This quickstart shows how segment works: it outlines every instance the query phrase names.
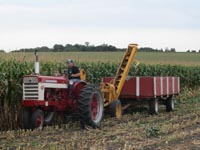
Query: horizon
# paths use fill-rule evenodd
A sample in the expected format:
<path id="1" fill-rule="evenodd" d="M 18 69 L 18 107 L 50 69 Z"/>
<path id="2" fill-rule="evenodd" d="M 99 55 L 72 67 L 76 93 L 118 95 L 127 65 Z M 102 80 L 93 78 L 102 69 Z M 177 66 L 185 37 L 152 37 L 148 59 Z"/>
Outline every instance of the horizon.
<path id="1" fill-rule="evenodd" d="M 153 50 L 151 51 L 152 50 L 138 51 L 139 52 L 172 52 L 185 53 L 189 52 L 194 53 L 192 52 L 200 53 L 200 50 L 195 50 L 189 49 L 186 51 L 178 51 L 174 48 L 167 47 L 164 49 L 158 49 L 150 47 L 142 47 L 138 46 L 138 50 L 143 49 L 149 49 L 149 48 Z M 72 44 L 68 43 L 63 45 L 61 44 L 53 44 L 56 45 L 61 45 L 65 47 L 67 45 L 73 45 L 71 46 L 79 45 L 87 47 L 94 47 L 95 48 L 99 46 L 103 46 L 104 44 L 108 46 L 113 46 L 117 49 L 116 52 L 120 50 L 121 49 L 127 49 L 127 47 L 125 48 L 121 48 L 117 47 L 114 45 L 110 45 L 105 43 L 98 45 L 90 44 L 90 42 L 88 42 L 89 44 L 88 46 L 85 44 L 78 44 L 80 43 Z M 3 50 L 5 53 L 20 52 L 32 52 L 32 50 L 36 50 L 41 48 L 46 47 L 50 50 L 53 50 L 54 48 L 55 47 L 42 46 L 40 47 L 24 48 L 16 50 L 7 51 Z M 74 52 L 89 52 L 87 51 L 92 52 L 113 52 L 111 51 L 115 52 L 116 51 L 110 50 L 105 51 L 102 49 L 103 50 L 98 50 L 98 51 L 94 49 L 95 50 L 84 50 L 86 51 L 78 50 L 74 50 Z M 67 51 L 68 50 L 64 50 L 62 51 L 55 51 L 58 52 L 73 52 L 73 50 Z M 40 51 L 43 52 L 55 52 L 53 51 L 43 50 L 45 51 Z M 1 52 L 1 48 L 0 50 Z"/>

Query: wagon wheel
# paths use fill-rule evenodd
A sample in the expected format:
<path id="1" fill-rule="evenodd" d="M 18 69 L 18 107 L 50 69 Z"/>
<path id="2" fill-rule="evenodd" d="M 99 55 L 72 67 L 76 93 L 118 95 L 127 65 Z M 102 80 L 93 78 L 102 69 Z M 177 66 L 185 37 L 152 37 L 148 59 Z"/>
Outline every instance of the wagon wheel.
<path id="1" fill-rule="evenodd" d="M 21 118 L 22 128 L 25 129 L 31 129 L 31 118 L 30 120 L 31 116 L 31 109 L 29 108 L 22 108 L 21 113 Z"/>
<path id="2" fill-rule="evenodd" d="M 44 124 L 44 114 L 43 110 L 39 109 L 36 109 L 33 113 L 31 120 L 33 130 L 34 129 L 36 128 L 37 129 L 42 129 Z"/>
<path id="3" fill-rule="evenodd" d="M 167 98 L 166 105 L 166 111 L 168 111 L 169 112 L 174 110 L 174 99 L 172 97 L 168 97 L 170 98 Z"/>
<path id="4" fill-rule="evenodd" d="M 90 126 L 94 128 L 100 127 L 100 124 L 103 117 L 103 112 L 104 108 L 103 103 L 103 99 L 100 91 L 98 87 L 94 85 L 90 84 L 88 85 L 87 85 L 82 89 L 80 94 L 80 98 L 78 102 L 78 107 L 80 118 L 80 122 L 82 127 L 85 128 L 85 124 L 86 125 Z"/>
<path id="5" fill-rule="evenodd" d="M 151 115 L 156 114 L 158 113 L 158 100 L 156 97 L 155 99 L 151 99 L 149 102 L 149 110 L 150 114 L 153 114 Z"/>
<path id="6" fill-rule="evenodd" d="M 110 113 L 111 117 L 117 117 L 115 118 L 120 119 L 122 115 L 122 111 L 121 102 L 118 100 L 113 101 L 110 105 Z"/>

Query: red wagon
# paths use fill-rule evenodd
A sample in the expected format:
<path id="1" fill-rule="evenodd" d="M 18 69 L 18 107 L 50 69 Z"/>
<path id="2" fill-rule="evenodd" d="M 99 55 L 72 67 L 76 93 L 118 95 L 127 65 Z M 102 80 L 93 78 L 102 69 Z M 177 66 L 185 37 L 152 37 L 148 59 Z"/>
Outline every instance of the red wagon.
<path id="1" fill-rule="evenodd" d="M 166 105 L 166 110 L 171 112 L 174 108 L 174 101 L 173 97 L 174 95 L 178 95 L 180 91 L 180 81 L 179 77 L 170 77 L 172 76 L 163 77 L 142 76 L 140 76 L 142 77 L 127 77 L 119 97 L 120 100 L 123 105 L 123 109 L 125 109 L 132 105 L 134 103 L 140 101 L 138 102 L 148 101 L 149 103 L 149 109 L 151 114 L 158 113 L 158 104 L 161 103 Z M 103 82 L 108 83 L 112 83 L 113 79 L 112 77 L 105 77 L 104 79 L 103 77 Z"/>

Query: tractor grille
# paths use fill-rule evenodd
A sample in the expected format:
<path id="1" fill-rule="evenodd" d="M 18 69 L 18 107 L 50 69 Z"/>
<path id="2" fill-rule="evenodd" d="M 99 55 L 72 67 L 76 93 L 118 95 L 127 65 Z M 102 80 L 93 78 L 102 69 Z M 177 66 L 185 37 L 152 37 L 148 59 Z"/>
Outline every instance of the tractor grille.
<path id="1" fill-rule="evenodd" d="M 38 89 L 38 83 L 24 83 L 24 88 L 23 86 L 24 90 L 24 99 L 27 100 L 38 100 L 39 96 Z"/>

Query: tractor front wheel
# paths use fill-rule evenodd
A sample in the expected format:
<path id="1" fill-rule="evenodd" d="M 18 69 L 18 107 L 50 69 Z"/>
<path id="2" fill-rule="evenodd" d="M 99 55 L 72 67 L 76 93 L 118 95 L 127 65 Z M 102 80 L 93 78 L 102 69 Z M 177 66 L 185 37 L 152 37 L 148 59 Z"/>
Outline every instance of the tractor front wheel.
<path id="1" fill-rule="evenodd" d="M 78 106 L 80 118 L 80 122 L 82 127 L 85 128 L 85 124 L 86 125 L 90 126 L 94 128 L 100 127 L 100 124 L 103 117 L 103 109 L 104 111 L 103 100 L 102 95 L 100 90 L 97 86 L 90 84 L 88 84 L 82 89 L 80 94 L 80 98 L 78 102 Z"/>
<path id="2" fill-rule="evenodd" d="M 51 125 L 54 119 L 54 116 L 55 112 L 51 111 L 46 111 L 44 114 L 44 124 L 47 125 Z"/>
<path id="3" fill-rule="evenodd" d="M 30 120 L 31 116 L 31 109 L 29 108 L 25 108 L 25 107 L 21 109 L 21 118 L 22 128 L 25 129 L 31 129 L 31 118 Z"/>
<path id="4" fill-rule="evenodd" d="M 44 124 L 44 114 L 43 110 L 39 109 L 36 109 L 33 113 L 31 120 L 33 130 L 34 129 L 36 128 L 37 129 L 42 129 Z"/>

